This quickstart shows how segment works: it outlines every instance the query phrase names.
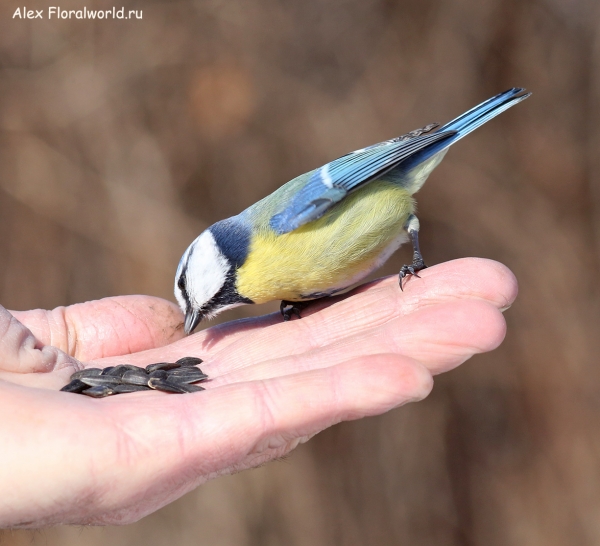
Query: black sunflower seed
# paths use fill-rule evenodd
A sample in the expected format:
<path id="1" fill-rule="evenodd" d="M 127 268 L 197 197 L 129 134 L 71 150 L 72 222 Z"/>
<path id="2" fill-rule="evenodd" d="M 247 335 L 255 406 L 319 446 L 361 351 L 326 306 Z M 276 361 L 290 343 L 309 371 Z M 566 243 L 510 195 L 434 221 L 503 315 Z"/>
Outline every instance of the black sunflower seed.
<path id="1" fill-rule="evenodd" d="M 122 382 L 121 379 L 117 377 L 107 376 L 97 376 L 93 377 L 84 377 L 79 380 L 90 386 L 111 386 L 123 383 Z"/>
<path id="2" fill-rule="evenodd" d="M 145 369 L 145 368 L 138 366 L 130 364 L 119 364 L 118 367 L 123 367 L 131 371 L 136 371 Z"/>
<path id="3" fill-rule="evenodd" d="M 105 397 L 111 395 L 114 391 L 109 387 L 105 385 L 99 386 L 94 386 L 84 390 L 82 394 L 93 397 L 98 398 Z"/>
<path id="4" fill-rule="evenodd" d="M 118 365 L 113 367 L 110 371 L 104 374 L 105 375 L 116 377 L 121 377 L 128 371 L 133 371 L 141 369 L 137 366 L 129 365 Z"/>
<path id="5" fill-rule="evenodd" d="M 167 371 L 160 369 L 159 370 L 155 370 L 151 372 L 150 372 L 149 376 L 150 378 L 161 379 L 166 379 L 168 375 Z"/>
<path id="6" fill-rule="evenodd" d="M 185 393 L 190 393 L 197 392 L 205 390 L 204 388 L 198 385 L 186 384 L 178 384 L 178 386 L 184 394 Z"/>
<path id="7" fill-rule="evenodd" d="M 76 379 L 80 379 L 82 377 L 86 377 L 97 376 L 101 374 L 102 370 L 98 368 L 88 368 L 76 372 L 71 375 L 70 378 L 72 380 Z"/>
<path id="8" fill-rule="evenodd" d="M 184 368 L 181 373 L 168 373 L 168 380 L 172 382 L 181 383 L 192 383 L 204 380 L 209 377 L 200 370 L 196 368 Z"/>
<path id="9" fill-rule="evenodd" d="M 208 379 L 208 376 L 196 367 L 203 360 L 196 357 L 184 357 L 173 363 L 163 362 L 148 365 L 144 368 L 129 364 L 121 364 L 104 368 L 88 368 L 74 373 L 71 377 L 71 381 L 60 390 L 66 392 L 79 393 L 94 397 L 103 397 L 111 395 L 155 389 L 165 392 L 178 393 L 198 392 L 204 388 L 191 384 Z"/>
<path id="10" fill-rule="evenodd" d="M 178 365 L 182 367 L 186 367 L 195 366 L 200 364 L 204 361 L 202 359 L 195 357 L 184 357 L 176 361 L 176 364 L 180 364 Z"/>
<path id="11" fill-rule="evenodd" d="M 202 370 L 200 368 L 193 366 L 189 366 L 191 367 L 181 367 L 176 369 L 170 370 L 167 372 L 169 376 L 174 376 L 192 374 L 199 374 L 197 373 L 203 374 Z"/>
<path id="12" fill-rule="evenodd" d="M 169 382 L 164 379 L 155 378 L 151 378 L 148 384 L 152 389 L 158 390 L 164 392 L 178 393 L 182 393 L 182 391 L 177 384 Z"/>
<path id="13" fill-rule="evenodd" d="M 147 366 L 146 367 L 146 371 L 150 373 L 151 373 L 158 370 L 169 370 L 180 367 L 180 365 L 176 363 L 161 362 L 161 363 L 152 364 Z"/>
<path id="14" fill-rule="evenodd" d="M 149 382 L 149 386 L 154 389 L 164 392 L 177 393 L 186 393 L 199 391 L 205 389 L 192 385 L 184 384 L 180 384 L 164 379 L 152 378 Z"/>
<path id="15" fill-rule="evenodd" d="M 65 392 L 76 393 L 80 393 L 84 390 L 88 389 L 90 386 L 83 382 L 78 379 L 75 379 L 60 389 L 61 391 Z"/>
<path id="16" fill-rule="evenodd" d="M 143 368 L 135 371 L 131 370 L 126 371 L 121 378 L 121 380 L 124 384 L 135 385 L 142 385 L 147 386 L 148 381 L 150 378 L 149 374 Z"/>
<path id="17" fill-rule="evenodd" d="M 206 374 L 202 374 L 202 376 L 191 376 L 193 377 L 185 376 L 181 377 L 183 378 L 178 378 L 178 382 L 180 383 L 187 384 L 202 382 L 208 379 L 208 377 Z"/>
<path id="18" fill-rule="evenodd" d="M 125 384 L 121 384 L 109 387 L 113 390 L 114 394 L 123 394 L 133 392 L 152 390 L 147 385 Z"/>

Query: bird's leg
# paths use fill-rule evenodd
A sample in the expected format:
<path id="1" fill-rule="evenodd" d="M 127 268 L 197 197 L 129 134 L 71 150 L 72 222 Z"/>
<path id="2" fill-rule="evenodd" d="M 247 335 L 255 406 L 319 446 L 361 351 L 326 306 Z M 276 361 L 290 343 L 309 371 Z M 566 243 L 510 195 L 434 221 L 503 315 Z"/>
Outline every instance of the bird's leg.
<path id="1" fill-rule="evenodd" d="M 413 275 L 419 278 L 418 271 L 419 271 L 427 267 L 421 254 L 419 245 L 418 236 L 420 225 L 418 218 L 412 213 L 408 218 L 405 227 L 411 240 L 413 248 L 413 260 L 411 265 L 403 265 L 399 273 L 399 283 L 401 290 L 403 290 L 402 281 L 407 275 Z"/>
<path id="2" fill-rule="evenodd" d="M 284 321 L 288 321 L 292 319 L 292 315 L 296 315 L 300 319 L 301 317 L 300 312 L 306 308 L 312 302 L 308 301 L 295 302 L 293 301 L 282 300 L 280 306 L 280 311 L 283 317 Z"/>

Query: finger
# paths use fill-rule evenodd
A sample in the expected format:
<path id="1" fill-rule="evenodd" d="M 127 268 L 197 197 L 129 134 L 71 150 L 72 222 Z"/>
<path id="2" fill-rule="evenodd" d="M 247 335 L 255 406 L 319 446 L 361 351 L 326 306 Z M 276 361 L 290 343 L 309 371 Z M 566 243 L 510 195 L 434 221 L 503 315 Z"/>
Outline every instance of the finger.
<path id="1" fill-rule="evenodd" d="M 479 299 L 490 303 L 500 309 L 506 309 L 514 302 L 518 291 L 517 281 L 512 272 L 504 265 L 496 261 L 478 258 L 466 258 L 447 262 L 431 267 L 419 272 L 421 277 L 408 284 L 403 292 L 399 290 L 397 274 L 361 286 L 342 296 L 319 300 L 309 306 L 303 313 L 304 319 L 334 304 L 339 304 L 330 314 L 340 315 L 337 321 L 339 326 L 335 331 L 328 330 L 327 335 L 352 335 L 353 329 L 359 332 L 367 321 L 370 326 L 381 324 L 398 315 L 406 315 L 418 309 L 426 306 L 462 298 Z M 202 332 L 209 349 L 219 341 L 219 351 L 226 345 L 234 342 L 250 333 L 254 336 L 255 325 L 250 318 L 245 320 L 226 323 Z M 263 325 L 278 324 L 282 322 L 279 314 L 275 313 L 266 317 L 261 317 Z M 325 321 L 326 313 L 319 317 Z M 297 325 L 298 321 L 294 320 L 289 323 Z M 360 294 L 364 297 L 355 299 Z"/>
<path id="2" fill-rule="evenodd" d="M 518 293 L 518 284 L 513 272 L 502 263 L 492 260 L 474 257 L 469 257 L 445 262 L 419 271 L 419 278 L 409 277 L 404 287 L 404 296 L 399 302 L 404 312 L 410 312 L 411 309 L 451 300 L 457 297 L 465 297 L 486 301 L 503 310 L 509 308 L 516 298 Z M 385 285 L 396 288 L 399 276 L 395 275 L 359 286 L 351 294 L 360 293 L 373 287 Z"/>
<path id="3" fill-rule="evenodd" d="M 170 429 L 170 434 L 186 438 L 185 448 L 174 453 L 172 437 L 164 447 L 171 450 L 165 461 L 177 456 L 186 469 L 186 482 L 178 476 L 171 476 L 172 483 L 181 484 L 167 499 L 159 497 L 165 491 L 156 486 L 148 491 L 148 500 L 155 503 L 152 510 L 172 501 L 204 481 L 206 476 L 214 476 L 256 466 L 283 455 L 322 430 L 338 422 L 383 413 L 395 407 L 424 398 L 431 390 L 433 383 L 430 373 L 416 362 L 393 355 L 372 355 L 365 358 L 351 360 L 334 367 L 263 381 L 238 384 L 200 393 L 197 406 L 185 400 L 186 423 L 183 427 L 181 422 Z M 208 457 L 203 448 L 209 444 L 219 457 Z"/>
<path id="4" fill-rule="evenodd" d="M 334 343 L 342 339 L 355 337 L 367 329 L 375 328 L 399 317 L 405 317 L 402 327 L 408 329 L 415 320 L 410 317 L 419 310 L 442 303 L 454 303 L 464 300 L 487 302 L 497 309 L 510 305 L 516 296 L 517 286 L 514 276 L 505 266 L 494 261 L 471 258 L 447 263 L 424 270 L 422 279 L 417 279 L 403 293 L 397 287 L 397 277 L 383 279 L 366 288 L 360 287 L 355 294 L 332 305 L 315 314 L 287 323 L 279 323 L 246 336 L 242 335 L 217 352 L 217 344 L 209 361 L 228 361 L 233 369 L 250 363 L 302 353 L 308 350 Z M 191 344 L 191 339 L 185 341 Z"/>
<path id="5" fill-rule="evenodd" d="M 233 385 L 191 395 L 173 396 L 151 393 L 101 400 L 92 400 L 63 393 L 49 393 L 44 397 L 42 419 L 31 421 L 35 408 L 43 404 L 34 390 L 0 384 L 3 399 L 31 409 L 0 423 L 3 437 L 19 437 L 19 445 L 8 451 L 11 459 L 0 470 L 4 484 L 16 484 L 19 495 L 10 498 L 10 509 L 3 512 L 14 514 L 12 524 L 27 521 L 51 523 L 125 523 L 134 521 L 179 497 L 211 477 L 256 465 L 286 453 L 300 442 L 338 421 L 382 413 L 394 407 L 425 397 L 433 386 L 430 374 L 416 362 L 392 355 L 378 355 L 349 361 L 334 367 L 271 380 Z M 23 457 L 27 453 L 37 453 L 40 444 L 48 445 L 42 466 L 37 458 Z M 27 477 L 11 474 L 9 469 L 26 467 Z M 71 418 L 63 419 L 66 408 Z M 85 497 L 86 503 L 72 501 Z M 19 433 L 24 427 L 28 431 L 26 435 Z M 70 471 L 64 474 L 65 464 Z"/>
<path id="6" fill-rule="evenodd" d="M 246 428 L 253 435 L 260 435 L 248 452 L 260 456 L 264 451 L 282 449 L 284 454 L 301 439 L 305 439 L 338 422 L 381 414 L 406 403 L 421 400 L 429 394 L 433 386 L 432 376 L 425 367 L 411 359 L 392 354 L 381 354 L 353 358 L 332 366 L 265 380 L 240 383 L 211 390 L 207 397 L 207 411 L 214 410 L 209 404 L 216 403 L 215 412 L 242 412 L 245 416 L 235 425 Z"/>
<path id="7" fill-rule="evenodd" d="M 381 326 L 321 347 L 314 348 L 290 357 L 281 357 L 253 363 L 231 359 L 227 349 L 202 368 L 211 376 L 211 386 L 282 376 L 335 365 L 346 360 L 349 354 L 356 357 L 382 353 L 396 353 L 418 361 L 425 366 L 434 374 L 445 372 L 459 365 L 474 355 L 495 349 L 504 339 L 506 327 L 503 315 L 493 306 L 482 301 L 465 300 L 454 303 L 444 303 L 421 309 L 406 317 L 399 317 Z"/>
<path id="8" fill-rule="evenodd" d="M 300 354 L 254 362 L 235 359 L 225 350 L 212 360 L 202 365 L 203 371 L 207 372 L 211 379 L 205 386 L 212 388 L 228 384 L 283 376 L 336 365 L 347 360 L 349 355 L 356 357 L 385 353 L 396 353 L 418 361 L 425 366 L 434 374 L 442 373 L 454 368 L 474 355 L 495 349 L 503 341 L 506 331 L 506 324 L 500 311 L 491 304 L 476 300 L 460 300 L 453 303 L 444 303 L 423 308 L 408 316 L 400 316 L 382 326 L 366 330 L 359 334 L 341 339 L 334 343 L 309 349 Z M 24 385 L 58 389 L 68 382 L 68 373 L 38 376 L 23 375 L 16 378 L 0 375 L 0 379 L 4 378 Z"/>
<path id="9" fill-rule="evenodd" d="M 56 348 L 42 343 L 22 324 L 5 309 L 0 306 L 0 370 L 20 374 L 44 372 L 48 372 L 55 369 L 68 368 L 78 369 L 81 365 L 78 361 L 70 357 L 63 352 Z"/>
<path id="10" fill-rule="evenodd" d="M 123 355 L 164 346 L 183 337 L 183 316 L 176 305 L 166 300 L 148 296 L 118 296 L 66 307 L 60 307 L 51 311 L 39 310 L 19 312 L 13 312 L 14 316 L 29 328 L 39 340 L 46 344 L 56 347 L 80 360 L 89 360 L 118 355 Z"/>
<path id="11" fill-rule="evenodd" d="M 217 326 L 188 337 L 162 350 L 136 355 L 140 362 L 147 362 L 174 359 L 187 355 L 197 355 L 211 362 L 227 349 L 227 358 L 234 368 L 244 363 L 254 363 L 269 359 L 284 357 L 329 344 L 382 324 L 399 316 L 408 316 L 419 309 L 440 303 L 457 301 L 463 298 L 487 302 L 501 310 L 511 305 L 517 294 L 517 282 L 511 271 L 499 262 L 474 257 L 444 263 L 424 270 L 420 279 L 408 283 L 404 292 L 399 291 L 397 275 L 358 288 L 347 296 L 320 301 L 308 308 L 301 319 L 284 323 L 277 313 L 256 319 L 245 319 Z"/>

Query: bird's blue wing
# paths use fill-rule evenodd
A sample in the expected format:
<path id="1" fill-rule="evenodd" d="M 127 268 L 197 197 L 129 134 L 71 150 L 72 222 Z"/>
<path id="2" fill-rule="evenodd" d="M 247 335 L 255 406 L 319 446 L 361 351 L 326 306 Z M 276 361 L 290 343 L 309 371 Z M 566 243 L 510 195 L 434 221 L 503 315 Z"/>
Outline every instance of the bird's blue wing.
<path id="1" fill-rule="evenodd" d="M 318 219 L 328 210 L 352 191 L 371 181 L 379 178 L 412 155 L 435 143 L 454 136 L 454 130 L 422 135 L 408 140 L 394 139 L 353 152 L 339 158 L 314 171 L 308 182 L 291 200 L 285 209 L 272 217 L 270 221 L 270 227 L 280 234 L 288 233 L 311 221 Z"/>

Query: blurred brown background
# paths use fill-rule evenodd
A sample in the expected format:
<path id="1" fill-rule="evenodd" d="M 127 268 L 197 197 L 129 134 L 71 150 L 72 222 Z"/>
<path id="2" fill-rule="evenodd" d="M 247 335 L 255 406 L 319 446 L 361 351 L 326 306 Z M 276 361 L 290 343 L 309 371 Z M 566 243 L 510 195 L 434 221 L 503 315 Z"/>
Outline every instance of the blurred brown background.
<path id="1" fill-rule="evenodd" d="M 309 545 L 591 545 L 600 544 L 600 375 L 598 361 L 600 222 L 599 148 L 600 140 L 600 5 L 592 0 L 295 0 L 189 0 L 115 4 L 108 0 L 61 0 L 62 9 L 122 7 L 143 10 L 143 20 L 115 21 L 11 19 L 20 2 L 3 0 L 0 15 L 0 303 L 8 308 L 52 307 L 116 294 L 145 293 L 172 298 L 173 275 L 181 252 L 204 226 L 236 213 L 296 175 L 352 150 L 405 132 L 433 121 L 445 122 L 489 96 L 513 86 L 526 86 L 535 95 L 455 146 L 418 196 L 425 259 L 431 264 L 468 255 L 491 257 L 510 266 L 520 281 L 520 297 L 506 316 L 510 329 L 502 347 L 440 377 L 429 399 L 380 417 L 333 427 L 295 451 L 286 461 L 211 482 L 144 520 L 124 528 L 65 528 L 0 533 L 0 544 L 87 545 Z M 404 248 L 386 266 L 383 273 L 395 273 L 411 254 Z M 224 319 L 271 310 L 272 306 L 231 311 Z M 27 8 L 47 9 L 47 4 L 31 1 Z"/>

